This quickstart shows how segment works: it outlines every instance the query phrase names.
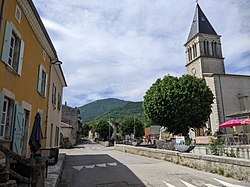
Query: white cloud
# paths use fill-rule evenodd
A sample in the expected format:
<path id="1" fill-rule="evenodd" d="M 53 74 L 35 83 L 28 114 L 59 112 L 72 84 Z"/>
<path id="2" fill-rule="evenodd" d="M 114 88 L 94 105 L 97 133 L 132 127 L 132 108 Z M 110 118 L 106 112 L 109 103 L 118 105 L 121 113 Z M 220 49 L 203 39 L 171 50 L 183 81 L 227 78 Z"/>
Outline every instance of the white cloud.
<path id="1" fill-rule="evenodd" d="M 185 66 L 185 50 L 183 45 L 186 41 L 194 14 L 195 4 L 193 0 L 120 0 L 119 3 L 115 0 L 73 0 L 33 0 L 38 10 L 54 44 L 60 58 L 63 62 L 63 68 L 68 85 L 64 92 L 64 99 L 72 106 L 80 106 L 94 100 L 113 97 L 129 100 L 142 100 L 146 91 L 156 79 L 168 74 L 179 76 L 186 73 Z M 244 74 L 250 74 L 248 56 L 243 55 L 250 50 L 250 22 L 248 21 L 250 16 L 250 2 L 247 0 L 236 1 L 232 0 L 222 1 L 219 3 L 215 0 L 201 1 L 200 5 L 203 10 L 218 34 L 222 35 L 222 42 L 223 54 L 226 59 L 225 63 L 230 72 L 239 72 L 244 69 Z M 235 66 L 236 61 L 243 60 Z"/>

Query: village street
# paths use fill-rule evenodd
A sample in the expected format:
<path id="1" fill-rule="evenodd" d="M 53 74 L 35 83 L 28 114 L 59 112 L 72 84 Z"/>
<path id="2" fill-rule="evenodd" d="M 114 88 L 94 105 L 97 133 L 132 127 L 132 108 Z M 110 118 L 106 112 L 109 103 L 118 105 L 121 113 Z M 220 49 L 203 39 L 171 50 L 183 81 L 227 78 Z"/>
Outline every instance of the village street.
<path id="1" fill-rule="evenodd" d="M 143 157 L 117 151 L 112 147 L 105 148 L 98 144 L 85 143 L 73 149 L 61 149 L 60 152 L 67 154 L 65 161 L 60 187 L 112 187 L 119 187 L 134 186 L 139 187 L 143 186 L 156 187 L 205 187 L 222 187 L 220 186 L 233 187 L 250 186 L 250 184 L 240 181 L 214 174 L 200 171 L 168 162 L 160 160 Z"/>

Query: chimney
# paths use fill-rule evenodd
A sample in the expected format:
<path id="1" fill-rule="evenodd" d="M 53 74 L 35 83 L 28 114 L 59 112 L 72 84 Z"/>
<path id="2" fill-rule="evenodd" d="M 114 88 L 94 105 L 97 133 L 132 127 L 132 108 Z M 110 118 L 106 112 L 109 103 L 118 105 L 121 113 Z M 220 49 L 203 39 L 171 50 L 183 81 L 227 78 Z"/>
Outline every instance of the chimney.
<path id="1" fill-rule="evenodd" d="M 67 106 L 67 101 L 65 101 L 65 106 Z"/>

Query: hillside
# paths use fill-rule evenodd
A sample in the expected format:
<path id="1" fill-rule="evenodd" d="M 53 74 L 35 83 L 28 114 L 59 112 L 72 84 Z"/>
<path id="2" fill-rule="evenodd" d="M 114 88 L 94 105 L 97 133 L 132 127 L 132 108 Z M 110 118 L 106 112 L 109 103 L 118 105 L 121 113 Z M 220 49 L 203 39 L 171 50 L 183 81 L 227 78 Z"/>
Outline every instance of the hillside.
<path id="1" fill-rule="evenodd" d="M 96 118 L 97 120 L 103 118 L 108 119 L 110 117 L 114 119 L 119 122 L 123 121 L 126 117 L 131 116 L 137 117 L 138 118 L 143 121 L 144 119 L 144 110 L 143 112 L 142 102 L 128 102 L 125 106 L 114 109 L 109 111 L 103 115 Z"/>
<path id="2" fill-rule="evenodd" d="M 107 119 L 110 117 L 116 120 L 117 121 L 121 121 L 128 116 L 135 116 L 143 120 L 144 118 L 142 104 L 142 102 L 133 102 L 116 99 L 111 98 L 109 99 L 98 100 L 96 101 L 88 104 L 81 107 L 79 107 L 81 120 L 85 122 L 89 122 L 93 120 L 97 120 L 102 118 L 106 118 Z"/>

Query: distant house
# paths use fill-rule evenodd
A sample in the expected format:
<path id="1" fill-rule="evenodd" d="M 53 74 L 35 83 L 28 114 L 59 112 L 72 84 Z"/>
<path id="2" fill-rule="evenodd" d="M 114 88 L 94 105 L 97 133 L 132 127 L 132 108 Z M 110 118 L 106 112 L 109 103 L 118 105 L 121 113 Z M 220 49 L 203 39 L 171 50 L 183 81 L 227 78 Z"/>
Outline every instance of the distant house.
<path id="1" fill-rule="evenodd" d="M 74 130 L 73 126 L 63 122 L 61 122 L 61 132 L 62 138 L 68 138 L 69 143 L 72 145 L 73 145 L 73 138 L 72 134 L 73 135 L 72 131 Z M 61 144 L 63 144 L 63 140 L 60 140 Z"/>
<path id="2" fill-rule="evenodd" d="M 62 115 L 61 120 L 62 122 L 67 124 L 73 127 L 72 132 L 71 130 L 72 136 L 72 143 L 74 146 L 78 142 L 80 137 L 79 136 L 80 122 L 80 118 L 79 116 L 80 112 L 78 108 L 74 108 L 67 106 L 67 103 L 64 104 L 66 105 L 62 105 Z"/>

